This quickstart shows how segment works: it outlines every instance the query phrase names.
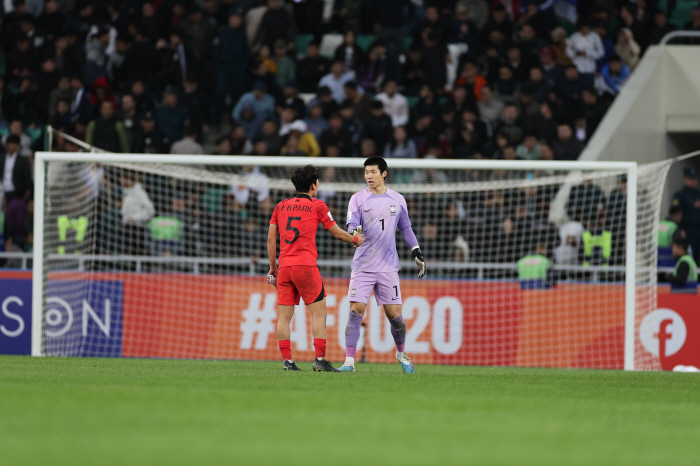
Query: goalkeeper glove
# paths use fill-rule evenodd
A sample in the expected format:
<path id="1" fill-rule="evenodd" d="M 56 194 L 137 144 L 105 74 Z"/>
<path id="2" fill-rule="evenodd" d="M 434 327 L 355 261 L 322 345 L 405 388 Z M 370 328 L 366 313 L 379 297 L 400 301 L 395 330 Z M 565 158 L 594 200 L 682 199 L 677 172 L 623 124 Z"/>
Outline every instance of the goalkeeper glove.
<path id="1" fill-rule="evenodd" d="M 268 283 L 272 285 L 276 288 L 277 288 L 277 278 L 273 275 L 269 274 L 268 273 L 267 278 Z"/>
<path id="2" fill-rule="evenodd" d="M 425 260 L 419 247 L 417 246 L 412 250 L 412 254 L 417 265 L 419 269 L 418 278 L 421 278 L 425 276 L 427 266 Z"/>
<path id="3" fill-rule="evenodd" d="M 353 236 L 357 236 L 361 234 L 362 230 L 362 226 L 360 224 L 356 229 L 349 233 L 353 235 Z M 356 242 L 354 245 L 355 248 L 359 247 Z"/>

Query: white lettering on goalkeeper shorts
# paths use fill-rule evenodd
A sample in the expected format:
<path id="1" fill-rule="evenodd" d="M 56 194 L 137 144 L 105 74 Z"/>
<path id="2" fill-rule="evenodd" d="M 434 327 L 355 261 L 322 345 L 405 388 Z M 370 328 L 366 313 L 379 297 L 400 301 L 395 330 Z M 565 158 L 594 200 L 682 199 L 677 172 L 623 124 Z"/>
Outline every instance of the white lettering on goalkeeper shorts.
<path id="1" fill-rule="evenodd" d="M 685 323 L 681 316 L 671 309 L 661 308 L 647 314 L 643 319 L 639 328 L 641 342 L 644 348 L 655 357 L 661 354 L 665 357 L 671 356 L 679 351 L 683 346 L 685 342 L 687 332 Z"/>
<path id="2" fill-rule="evenodd" d="M 263 350 L 267 348 L 268 340 L 269 335 L 275 331 L 275 321 L 277 317 L 276 307 L 277 293 L 270 293 L 265 295 L 264 305 L 261 308 L 262 300 L 262 293 L 252 293 L 250 297 L 248 308 L 242 311 L 242 315 L 243 319 L 240 325 L 241 334 L 240 349 L 249 349 L 253 348 L 253 340 L 255 339 L 254 349 Z"/>

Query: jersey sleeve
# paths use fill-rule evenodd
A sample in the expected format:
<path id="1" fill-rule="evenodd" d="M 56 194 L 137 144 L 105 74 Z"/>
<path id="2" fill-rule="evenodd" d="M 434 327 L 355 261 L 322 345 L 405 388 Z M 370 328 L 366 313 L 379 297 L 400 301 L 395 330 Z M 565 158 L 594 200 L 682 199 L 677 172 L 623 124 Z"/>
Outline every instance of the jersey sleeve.
<path id="1" fill-rule="evenodd" d="M 269 224 L 278 225 L 278 219 L 277 219 L 279 207 L 279 202 L 273 211 Z"/>
<path id="2" fill-rule="evenodd" d="M 398 221 L 398 228 L 401 232 L 403 236 L 405 241 L 411 250 L 419 246 L 419 244 L 414 232 L 413 233 L 411 222 L 408 213 L 407 205 L 405 199 L 401 198 L 400 203 L 400 210 Z"/>
<path id="3" fill-rule="evenodd" d="M 346 225 L 349 231 L 355 230 L 358 226 L 362 224 L 361 204 L 360 203 L 357 196 L 353 196 L 350 201 L 346 220 Z"/>
<path id="4" fill-rule="evenodd" d="M 319 222 L 322 223 L 325 229 L 328 229 L 335 225 L 336 223 L 331 214 L 329 209 L 326 204 L 322 201 L 317 201 L 315 204 L 317 214 Z"/>

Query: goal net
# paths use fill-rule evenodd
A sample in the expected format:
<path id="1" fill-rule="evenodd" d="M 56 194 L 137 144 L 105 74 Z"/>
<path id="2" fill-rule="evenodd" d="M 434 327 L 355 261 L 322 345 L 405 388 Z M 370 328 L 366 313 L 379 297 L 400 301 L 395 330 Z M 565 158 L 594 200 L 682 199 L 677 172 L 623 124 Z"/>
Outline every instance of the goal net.
<path id="1" fill-rule="evenodd" d="M 639 343 L 640 320 L 656 307 L 656 232 L 663 186 L 669 163 L 638 166 L 633 163 L 462 161 L 389 159 L 388 187 L 405 196 L 412 225 L 428 263 L 427 277 L 416 279 L 417 271 L 401 235 L 397 235 L 404 317 L 408 328 L 406 350 L 417 364 L 659 369 L 659 360 Z M 49 355 L 279 360 L 276 336 L 276 290 L 264 279 L 268 269 L 266 242 L 269 219 L 276 203 L 294 194 L 289 175 L 294 167 L 313 162 L 321 171 L 319 198 L 327 203 L 335 220 L 344 228 L 349 196 L 365 188 L 362 160 L 318 158 L 117 155 L 111 154 L 37 153 L 33 355 Z M 335 362 L 344 359 L 344 333 L 349 311 L 348 286 L 353 247 L 335 240 L 320 227 L 317 236 L 320 269 L 327 294 L 328 357 Z M 357 358 L 370 362 L 391 362 L 395 347 L 386 317 L 371 297 Z M 291 341 L 295 359 L 313 360 L 310 317 L 300 304 L 292 322 Z"/>

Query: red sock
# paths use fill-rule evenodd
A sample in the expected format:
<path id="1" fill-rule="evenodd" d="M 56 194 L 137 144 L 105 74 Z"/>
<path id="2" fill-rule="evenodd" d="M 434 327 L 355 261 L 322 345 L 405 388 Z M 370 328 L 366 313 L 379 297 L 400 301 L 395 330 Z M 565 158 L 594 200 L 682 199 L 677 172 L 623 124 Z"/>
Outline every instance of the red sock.
<path id="1" fill-rule="evenodd" d="M 325 358 L 326 352 L 326 339 L 314 338 L 314 345 L 316 358 Z"/>
<path id="2" fill-rule="evenodd" d="M 279 348 L 282 354 L 284 360 L 291 360 L 292 358 L 291 349 L 291 345 L 290 340 L 280 340 L 279 343 Z"/>

